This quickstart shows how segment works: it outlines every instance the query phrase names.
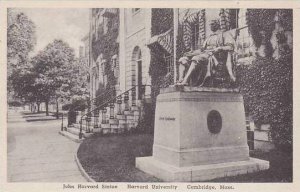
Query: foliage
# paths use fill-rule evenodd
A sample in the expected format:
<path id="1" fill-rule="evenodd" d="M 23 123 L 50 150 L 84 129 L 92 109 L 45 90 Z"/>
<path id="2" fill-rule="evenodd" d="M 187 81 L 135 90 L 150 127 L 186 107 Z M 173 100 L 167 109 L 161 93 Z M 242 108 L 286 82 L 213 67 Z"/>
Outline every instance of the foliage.
<path id="1" fill-rule="evenodd" d="M 167 31 L 171 28 L 173 27 L 173 9 L 159 8 L 154 8 L 152 9 L 151 9 L 153 17 L 152 16 L 151 23 L 151 32 L 152 36 L 161 34 Z"/>
<path id="2" fill-rule="evenodd" d="M 15 69 L 12 74 L 8 77 L 8 79 L 11 83 L 11 87 L 14 91 L 14 97 L 16 97 L 22 99 L 26 102 L 40 102 L 40 100 L 38 96 L 39 90 L 34 85 L 34 79 L 37 77 L 32 68 L 25 68 L 21 69 Z"/>
<path id="3" fill-rule="evenodd" d="M 36 37 L 35 28 L 36 28 L 33 22 L 23 13 L 16 13 L 11 11 L 13 10 L 8 9 L 8 15 L 7 38 L 7 53 L 8 67 L 8 71 L 12 71 L 13 68 L 18 68 L 27 63 L 29 57 L 29 53 L 33 50 L 34 46 L 36 43 Z"/>
<path id="4" fill-rule="evenodd" d="M 92 56 L 95 61 L 96 61 L 99 55 L 102 54 L 104 60 L 106 60 L 104 68 L 105 68 L 104 73 L 103 75 L 107 75 L 107 85 L 104 85 L 109 89 L 115 86 L 116 82 L 112 68 L 111 58 L 115 55 L 118 54 L 119 45 L 117 41 L 118 36 L 119 32 L 119 13 L 117 13 L 117 14 L 111 17 L 105 18 L 107 21 L 106 26 L 100 25 L 99 26 L 99 31 L 97 31 L 98 35 L 98 39 L 96 39 L 96 35 L 94 34 L 92 38 Z M 105 33 L 104 31 L 104 27 L 108 29 Z"/>
<path id="5" fill-rule="evenodd" d="M 74 50 L 66 43 L 61 40 L 54 40 L 53 42 L 47 45 L 45 49 L 37 54 L 32 60 L 35 72 L 39 75 L 37 79 L 36 77 L 35 84 L 40 90 L 42 95 L 40 96 L 45 100 L 49 100 L 52 98 L 56 99 L 60 97 L 67 98 L 70 94 L 70 89 L 72 76 L 74 75 L 72 70 L 75 59 Z"/>
<path id="6" fill-rule="evenodd" d="M 269 41 L 270 39 L 273 31 L 275 27 L 275 19 L 274 21 L 275 15 L 277 10 L 273 9 L 248 9 L 247 12 L 247 22 L 249 31 L 252 36 L 253 39 L 256 47 L 260 47 L 262 43 L 262 36 L 261 31 L 265 31 L 266 33 L 266 37 Z"/>
<path id="7" fill-rule="evenodd" d="M 86 99 L 89 97 L 89 93 L 87 88 L 88 86 L 88 81 L 87 81 L 89 74 L 88 64 L 87 64 L 86 60 L 79 58 L 80 59 L 75 59 L 69 69 L 72 73 L 68 78 L 69 78 L 70 83 L 69 85 L 70 93 L 67 97 L 72 96 L 72 99 L 77 100 L 82 98 Z"/>
<path id="8" fill-rule="evenodd" d="M 281 27 L 286 31 L 292 31 L 293 29 L 293 10 L 291 9 L 279 9 L 278 12 L 278 21 Z"/>
<path id="9" fill-rule="evenodd" d="M 14 12 L 10 9 L 8 9 L 7 44 L 7 68 L 8 80 L 7 85 L 9 93 L 19 91 L 13 88 L 18 86 L 16 83 L 22 82 L 23 74 L 28 72 L 29 64 L 29 54 L 33 49 L 36 43 L 36 37 L 35 26 L 33 22 L 23 13 L 18 13 Z M 25 94 L 20 92 L 15 94 L 20 95 L 18 96 Z M 23 78 L 27 79 L 28 76 Z"/>
<path id="10" fill-rule="evenodd" d="M 237 71 L 239 82 L 241 87 L 241 91 L 244 96 L 246 112 L 247 110 L 258 125 L 267 123 L 271 123 L 271 136 L 275 144 L 280 148 L 285 148 L 285 150 L 291 149 L 292 145 L 292 101 L 293 103 L 292 94 L 292 79 L 293 75 L 292 68 L 292 54 L 287 54 L 276 60 L 269 58 L 263 58 L 259 57 L 250 65 L 242 65 L 238 66 Z"/>
<path id="11" fill-rule="evenodd" d="M 8 106 L 18 107 L 22 106 L 22 103 L 18 101 L 12 101 L 8 103 L 10 105 Z"/>
<path id="12" fill-rule="evenodd" d="M 169 55 L 161 46 L 157 45 L 152 45 L 150 48 L 152 49 L 151 53 L 151 58 L 149 70 L 149 74 L 151 77 L 151 101 L 152 99 L 151 105 L 145 102 L 144 102 L 144 108 L 143 112 L 145 117 L 140 120 L 138 127 L 143 128 L 147 127 L 147 131 L 153 132 L 154 126 L 154 116 L 155 112 L 156 98 L 159 93 L 160 89 L 166 82 L 167 69 L 167 65 L 165 65 L 164 55 Z M 173 9 L 152 9 L 151 32 L 152 36 L 161 34 L 165 32 L 170 29 L 173 25 Z"/>
<path id="13" fill-rule="evenodd" d="M 63 111 L 64 110 L 75 111 L 82 111 L 86 109 L 87 107 L 87 103 L 85 99 L 81 98 L 75 98 L 77 99 L 73 99 L 72 102 L 73 103 L 66 104 L 62 106 Z"/>

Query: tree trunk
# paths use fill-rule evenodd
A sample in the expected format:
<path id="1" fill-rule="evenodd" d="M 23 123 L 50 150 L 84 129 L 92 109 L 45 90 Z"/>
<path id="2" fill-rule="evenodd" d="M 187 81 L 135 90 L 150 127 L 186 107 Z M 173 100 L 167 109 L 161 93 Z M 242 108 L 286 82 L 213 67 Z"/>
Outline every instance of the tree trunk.
<path id="1" fill-rule="evenodd" d="M 59 119 L 59 112 L 58 99 L 56 99 L 56 118 Z"/>
<path id="2" fill-rule="evenodd" d="M 40 104 L 41 103 L 37 102 L 37 111 L 39 114 L 40 110 Z"/>
<path id="3" fill-rule="evenodd" d="M 47 100 L 45 101 L 46 109 L 46 116 L 49 116 L 49 111 L 48 107 L 49 101 Z"/>

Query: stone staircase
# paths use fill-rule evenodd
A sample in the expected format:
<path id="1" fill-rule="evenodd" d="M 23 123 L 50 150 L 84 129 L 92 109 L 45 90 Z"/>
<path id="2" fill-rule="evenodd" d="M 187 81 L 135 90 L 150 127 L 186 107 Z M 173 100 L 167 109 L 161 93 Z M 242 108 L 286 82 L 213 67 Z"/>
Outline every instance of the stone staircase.
<path id="1" fill-rule="evenodd" d="M 123 93 L 116 97 L 118 99 L 114 99 L 113 102 L 102 102 L 106 106 L 101 108 L 101 104 L 97 106 L 95 105 L 89 113 L 87 111 L 83 112 L 79 112 L 77 116 L 77 122 L 65 128 L 65 131 L 61 131 L 63 135 L 68 137 L 73 140 L 79 142 L 83 140 L 81 139 L 87 138 L 96 133 L 101 135 L 114 134 L 119 134 L 132 131 L 136 129 L 138 124 L 141 113 L 141 100 L 135 100 L 135 89 L 131 89 Z M 129 91 L 131 91 L 132 100 L 129 101 Z M 81 137 L 80 134 L 80 127 L 82 128 L 81 133 Z M 122 95 L 124 95 L 124 103 L 123 100 Z M 83 121 L 80 124 L 80 119 Z"/>

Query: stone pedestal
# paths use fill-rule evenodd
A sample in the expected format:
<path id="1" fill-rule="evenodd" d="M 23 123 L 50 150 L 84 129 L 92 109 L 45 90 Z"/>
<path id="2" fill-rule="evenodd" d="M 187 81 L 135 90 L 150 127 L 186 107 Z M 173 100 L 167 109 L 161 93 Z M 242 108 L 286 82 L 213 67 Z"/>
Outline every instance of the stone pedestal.
<path id="1" fill-rule="evenodd" d="M 243 97 L 236 90 L 230 89 L 199 88 L 189 87 L 169 87 L 161 90 L 161 94 L 157 98 L 155 118 L 155 126 L 153 150 L 153 156 L 149 157 L 141 157 L 136 159 L 136 167 L 145 172 L 167 181 L 199 181 L 208 180 L 220 177 L 231 176 L 253 172 L 269 168 L 269 162 L 249 157 L 249 149 L 247 143 L 245 119 L 245 114 L 243 102 Z"/>

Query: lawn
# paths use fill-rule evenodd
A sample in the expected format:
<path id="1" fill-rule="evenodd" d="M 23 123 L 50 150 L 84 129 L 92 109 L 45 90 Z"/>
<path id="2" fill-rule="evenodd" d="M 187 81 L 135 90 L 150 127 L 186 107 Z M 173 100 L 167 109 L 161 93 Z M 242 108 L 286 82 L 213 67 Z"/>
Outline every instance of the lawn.
<path id="1" fill-rule="evenodd" d="M 160 180 L 135 168 L 135 157 L 151 156 L 152 152 L 153 135 L 149 134 L 129 134 L 126 135 L 98 136 L 96 135 L 83 141 L 78 150 L 78 157 L 83 167 L 90 176 L 97 182 L 159 182 Z M 249 154 L 254 157 L 271 161 L 270 162 L 270 170 L 252 174 L 216 179 L 209 182 L 292 182 L 292 155 L 274 150 L 270 152 L 254 151 Z"/>

